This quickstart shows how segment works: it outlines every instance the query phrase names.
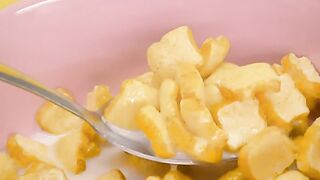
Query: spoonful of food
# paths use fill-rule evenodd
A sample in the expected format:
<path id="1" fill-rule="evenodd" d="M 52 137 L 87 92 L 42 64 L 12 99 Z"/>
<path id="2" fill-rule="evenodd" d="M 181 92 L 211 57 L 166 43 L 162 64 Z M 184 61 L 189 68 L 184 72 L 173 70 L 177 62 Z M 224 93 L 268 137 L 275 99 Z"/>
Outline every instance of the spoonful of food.
<path id="1" fill-rule="evenodd" d="M 106 121 L 100 113 L 90 111 L 78 104 L 62 96 L 52 89 L 48 88 L 32 78 L 21 72 L 17 70 L 2 64 L 0 64 L 0 80 L 25 90 L 45 99 L 61 107 L 79 117 L 85 121 L 92 126 L 95 131 L 109 142 L 124 151 L 139 157 L 153 161 L 170 164 L 183 165 L 193 165 L 204 164 L 202 163 L 191 159 L 186 156 L 184 156 L 167 159 L 162 158 L 155 156 L 153 152 L 149 142 L 147 140 L 143 141 L 136 140 L 125 136 L 118 132 L 119 128 L 116 129 L 112 128 L 114 126 L 107 121 Z M 231 160 L 235 158 L 231 156 L 227 156 L 222 159 L 225 160 Z"/>

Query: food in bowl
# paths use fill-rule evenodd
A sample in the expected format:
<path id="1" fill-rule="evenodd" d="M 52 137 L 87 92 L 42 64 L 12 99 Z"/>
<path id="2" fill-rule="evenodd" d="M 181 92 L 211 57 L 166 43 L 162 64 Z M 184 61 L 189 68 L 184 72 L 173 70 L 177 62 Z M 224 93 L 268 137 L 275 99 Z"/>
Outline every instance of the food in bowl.
<path id="1" fill-rule="evenodd" d="M 196 160 L 211 163 L 221 162 L 224 152 L 238 153 L 238 167 L 224 175 L 219 179 L 282 179 L 287 177 L 294 178 L 320 178 L 319 158 L 320 150 L 319 120 L 309 122 L 309 113 L 316 110 L 317 100 L 320 96 L 320 76 L 308 58 L 304 57 L 298 57 L 291 53 L 282 58 L 281 64 L 271 64 L 260 62 L 240 66 L 230 63 L 225 60 L 230 48 L 230 42 L 226 37 L 222 36 L 206 39 L 200 48 L 196 44 L 190 28 L 184 25 L 175 29 L 164 35 L 159 42 L 152 44 L 147 51 L 148 63 L 151 71 L 127 80 L 122 83 L 120 92 L 113 97 L 106 85 L 97 85 L 87 96 L 87 109 L 94 111 L 104 109 L 104 115 L 107 120 L 122 128 L 142 131 L 149 140 L 156 156 L 164 158 L 171 158 L 181 152 Z M 6 155 L 0 156 L 0 164 L 4 162 L 10 165 L 3 173 L 5 177 L 10 177 L 14 178 L 32 175 L 36 176 L 44 176 L 50 172 L 56 175 L 57 179 L 65 179 L 64 170 L 78 175 L 86 169 L 86 160 L 99 155 L 102 143 L 107 143 L 97 135 L 89 125 L 74 115 L 49 102 L 45 102 L 39 109 L 35 119 L 43 131 L 62 137 L 55 143 L 53 157 L 46 146 L 29 138 L 18 134 L 9 137 L 7 147 L 10 157 Z M 149 175 L 146 179 L 191 179 L 173 167 L 164 174 Z M 99 179 L 126 179 L 119 169 L 115 169 L 104 175 Z M 59 89 L 56 91 L 73 100 L 72 96 L 67 90 Z M 15 163 L 27 169 L 23 175 L 18 175 L 18 168 Z M 291 167 L 296 166 L 295 170 L 287 171 Z M 137 161 L 145 163 L 148 161 Z"/>

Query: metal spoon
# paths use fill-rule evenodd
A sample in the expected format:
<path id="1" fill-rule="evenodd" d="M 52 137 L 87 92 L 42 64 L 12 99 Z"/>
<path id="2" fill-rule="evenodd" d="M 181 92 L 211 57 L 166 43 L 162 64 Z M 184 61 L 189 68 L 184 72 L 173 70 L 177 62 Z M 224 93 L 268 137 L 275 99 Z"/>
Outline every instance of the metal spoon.
<path id="1" fill-rule="evenodd" d="M 121 130 L 111 125 L 108 121 L 104 120 L 102 115 L 97 112 L 88 111 L 87 109 L 76 103 L 60 95 L 53 90 L 48 88 L 43 85 L 25 74 L 5 65 L 0 64 L 0 80 L 25 90 L 46 99 L 72 113 L 84 120 L 92 126 L 98 134 L 99 134 L 103 137 L 109 142 L 124 151 L 139 157 L 153 161 L 170 164 L 181 165 L 190 165 L 203 164 L 203 163 L 192 160 L 189 158 L 184 156 L 180 157 L 176 157 L 171 159 L 165 159 L 154 156 L 154 153 L 153 153 L 149 143 L 147 140 L 140 140 L 132 138 L 128 138 L 131 136 L 125 136 L 122 134 L 131 134 L 126 130 Z M 234 156 L 228 154 L 223 157 L 224 161 L 229 160 L 231 161 L 234 160 Z"/>

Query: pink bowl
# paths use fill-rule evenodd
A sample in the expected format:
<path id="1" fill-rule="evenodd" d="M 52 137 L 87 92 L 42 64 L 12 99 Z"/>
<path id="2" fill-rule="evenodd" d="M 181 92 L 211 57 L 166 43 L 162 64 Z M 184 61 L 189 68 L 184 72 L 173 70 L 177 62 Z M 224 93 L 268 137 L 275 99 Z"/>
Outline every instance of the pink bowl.
<path id="1" fill-rule="evenodd" d="M 242 1 L 222 0 L 192 1 L 172 1 L 168 0 L 156 1 L 137 0 L 133 1 L 77 0 L 50 0 L 44 1 L 26 0 L 11 6 L 0 12 L 0 62 L 13 66 L 31 75 L 51 87 L 64 87 L 73 91 L 80 102 L 84 101 L 85 95 L 95 84 L 104 83 L 110 85 L 114 93 L 118 88 L 120 82 L 127 77 L 139 74 L 147 69 L 145 52 L 148 46 L 159 39 L 166 32 L 181 25 L 189 25 L 193 30 L 199 44 L 208 36 L 226 35 L 231 41 L 232 49 L 228 59 L 241 64 L 258 61 L 278 62 L 281 57 L 289 52 L 294 52 L 299 55 L 305 55 L 313 59 L 313 63 L 320 68 L 320 26 L 318 19 L 320 15 L 320 3 L 316 0 L 303 1 L 297 0 L 264 0 L 258 1 L 246 0 Z M 38 130 L 34 118 L 35 111 L 43 100 L 6 84 L 0 82 L 0 148 L 4 143 L 8 134 L 14 132 L 29 134 Z"/>

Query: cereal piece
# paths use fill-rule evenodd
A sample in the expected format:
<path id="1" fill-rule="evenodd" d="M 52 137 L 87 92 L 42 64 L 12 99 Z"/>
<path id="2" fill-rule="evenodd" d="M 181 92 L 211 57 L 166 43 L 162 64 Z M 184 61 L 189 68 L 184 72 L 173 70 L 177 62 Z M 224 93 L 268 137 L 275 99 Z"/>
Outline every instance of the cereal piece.
<path id="1" fill-rule="evenodd" d="M 130 154 L 125 154 L 127 155 L 127 159 L 128 165 L 136 170 L 140 173 L 146 176 L 158 176 L 162 177 L 164 174 L 170 170 L 170 165 L 162 163 L 157 163 L 159 162 L 152 161 L 135 156 Z"/>
<path id="2" fill-rule="evenodd" d="M 310 110 L 314 110 L 316 107 L 319 101 L 319 99 L 315 97 L 306 97 L 307 104 Z"/>
<path id="3" fill-rule="evenodd" d="M 162 180 L 162 178 L 158 176 L 149 176 L 145 179 L 148 180 Z"/>
<path id="4" fill-rule="evenodd" d="M 123 128 L 132 129 L 137 129 L 135 121 L 135 117 L 141 107 L 148 104 L 152 105 L 158 108 L 158 90 L 152 87 L 142 83 L 136 80 L 127 80 L 122 84 L 120 92 L 111 102 L 109 106 L 105 110 L 104 115 L 107 120 Z"/>
<path id="5" fill-rule="evenodd" d="M 282 75 L 284 73 L 283 70 L 282 66 L 279 64 L 273 64 L 272 67 L 274 70 L 278 75 Z"/>
<path id="6" fill-rule="evenodd" d="M 35 163 L 28 167 L 26 171 L 23 175 L 19 177 L 19 180 L 45 180 L 49 179 L 56 180 L 67 180 L 67 178 L 62 170 L 46 164 L 39 163 Z"/>
<path id="7" fill-rule="evenodd" d="M 189 132 L 180 118 L 175 117 L 168 119 L 168 128 L 170 136 L 174 144 L 178 149 L 187 154 L 198 160 L 214 163 L 214 162 L 218 162 L 222 159 L 223 149 L 225 145 L 225 136 L 223 133 L 219 134 L 216 134 L 216 136 L 209 140 L 204 138 L 194 136 L 191 132 Z"/>
<path id="8" fill-rule="evenodd" d="M 180 118 L 180 115 L 178 107 L 177 99 L 178 91 L 177 87 L 174 82 L 175 81 L 169 80 L 165 80 L 162 84 L 160 90 L 160 105 L 161 113 L 167 118 L 169 135 L 175 146 L 182 151 L 192 156 L 197 159 L 201 159 L 205 161 L 214 162 L 218 162 L 222 156 L 222 152 L 225 142 L 224 136 L 216 134 L 217 137 L 211 142 L 203 138 L 196 137 L 190 132 L 189 132 Z"/>
<path id="9" fill-rule="evenodd" d="M 320 118 L 318 118 L 308 129 L 304 135 L 303 139 L 299 141 L 300 146 L 299 147 L 297 161 L 297 166 L 299 170 L 306 174 L 306 175 L 315 179 L 319 179 L 320 177 Z"/>
<path id="10" fill-rule="evenodd" d="M 191 178 L 175 169 L 170 170 L 164 177 L 163 180 L 191 180 Z"/>
<path id="11" fill-rule="evenodd" d="M 90 141 L 88 137 L 81 131 L 77 130 L 70 132 L 59 140 L 55 145 L 55 150 L 57 159 L 62 163 L 65 168 L 75 174 L 78 174 L 82 172 L 86 169 L 86 162 L 85 158 Z"/>
<path id="12" fill-rule="evenodd" d="M 0 179 L 3 180 L 14 180 L 18 179 L 18 166 L 14 160 L 10 158 L 7 154 L 0 152 Z"/>
<path id="13" fill-rule="evenodd" d="M 218 87 L 214 84 L 208 84 L 210 85 L 205 85 L 205 96 L 206 104 L 207 108 L 211 109 L 212 107 L 217 105 L 223 103 L 225 100 Z"/>
<path id="14" fill-rule="evenodd" d="M 150 68 L 155 74 L 156 78 L 160 80 L 160 82 L 165 79 L 170 78 L 175 78 L 175 67 L 176 63 L 180 62 L 189 63 L 198 67 L 203 64 L 203 60 L 198 48 L 194 40 L 191 29 L 186 26 L 182 26 L 171 31 L 167 33 L 161 38 L 160 42 L 155 43 L 150 46 L 147 51 L 148 64 Z"/>
<path id="15" fill-rule="evenodd" d="M 241 169 L 237 168 L 236 169 L 229 171 L 218 179 L 219 180 L 243 180 L 245 179 L 243 173 L 239 170 Z"/>
<path id="16" fill-rule="evenodd" d="M 297 136 L 302 135 L 305 133 L 309 126 L 309 119 L 307 118 L 297 118 L 299 119 L 295 119 L 292 123 L 293 128 L 291 132 L 292 137 L 293 136 Z"/>
<path id="17" fill-rule="evenodd" d="M 225 144 L 225 140 L 223 136 L 221 131 L 217 131 L 216 135 L 217 137 L 211 142 L 205 139 L 196 137 L 192 133 L 188 131 L 181 119 L 177 101 L 178 90 L 176 85 L 175 85 L 174 81 L 170 80 L 165 80 L 162 84 L 160 90 L 160 104 L 162 104 L 160 108 L 163 115 L 167 118 L 169 134 L 175 146 L 182 151 L 192 156 L 197 159 L 201 159 L 205 161 L 216 162 L 220 160 L 222 156 L 222 151 Z M 214 153 L 210 153 L 211 150 Z M 219 135 L 218 132 L 222 134 Z"/>
<path id="18" fill-rule="evenodd" d="M 248 65 L 242 66 L 236 69 L 229 73 L 225 74 L 221 81 L 219 85 L 220 90 L 225 97 L 230 98 L 234 97 L 238 99 L 253 98 L 257 92 L 274 91 L 278 91 L 280 87 L 280 82 L 278 76 L 269 64 L 265 63 L 254 63 Z"/>
<path id="19" fill-rule="evenodd" d="M 287 171 L 281 175 L 274 179 L 277 180 L 309 180 L 309 178 L 304 175 L 300 172 L 295 170 L 291 170 Z"/>
<path id="20" fill-rule="evenodd" d="M 77 129 L 81 127 L 82 125 L 82 120 L 78 117 L 71 113 L 56 105 L 52 103 L 47 101 L 39 108 L 36 114 L 36 120 L 39 125 L 44 131 L 55 134 L 62 134 L 67 132 L 73 129 Z M 58 89 L 57 91 L 64 96 L 72 100 L 73 100 L 73 98 L 66 90 L 62 89 Z"/>
<path id="21" fill-rule="evenodd" d="M 294 137 L 293 140 L 293 141 L 298 149 L 300 149 L 301 146 L 302 148 L 303 139 L 304 141 L 303 136 L 296 136 L 298 137 Z"/>
<path id="22" fill-rule="evenodd" d="M 148 180 L 191 180 L 191 178 L 175 169 L 171 169 L 170 171 L 166 173 L 166 175 L 162 178 L 158 176 L 150 176 L 145 179 Z"/>
<path id="23" fill-rule="evenodd" d="M 196 158 L 204 159 L 208 156 L 208 161 L 217 161 L 221 159 L 223 146 L 224 146 L 225 142 L 224 136 L 218 134 L 214 134 L 218 137 L 210 143 L 206 140 L 202 138 L 198 138 L 190 133 L 186 128 L 184 124 L 180 118 L 180 114 L 177 101 L 178 90 L 173 80 L 167 80 L 163 82 L 160 91 L 160 95 L 161 113 L 167 118 L 168 122 L 168 128 L 170 136 L 175 145 L 181 150 Z M 215 153 L 210 154 L 210 150 Z"/>
<path id="24" fill-rule="evenodd" d="M 177 65 L 177 71 L 176 80 L 179 86 L 182 99 L 183 98 L 194 97 L 200 100 L 204 101 L 204 85 L 203 80 L 199 72 L 195 67 L 194 65 L 183 63 L 185 64 L 181 63 Z"/>
<path id="25" fill-rule="evenodd" d="M 311 110 L 314 109 L 320 97 L 320 76 L 311 62 L 307 57 L 303 57 L 299 58 L 295 56 L 292 52 L 290 54 L 282 58 L 281 62 L 284 70 L 284 72 L 289 73 L 292 78 L 295 82 L 295 84 L 297 87 L 304 95 L 306 97 L 308 106 Z"/>
<path id="26" fill-rule="evenodd" d="M 17 161 L 22 167 L 27 167 L 29 164 L 37 162 L 41 162 L 49 164 L 53 164 L 53 162 L 51 158 L 50 159 L 50 154 L 47 146 L 46 146 L 27 137 L 21 136 L 23 135 L 15 134 L 17 135 L 12 135 L 8 138 L 7 145 L 7 149 L 11 157 Z"/>
<path id="27" fill-rule="evenodd" d="M 103 139 L 95 132 L 90 125 L 78 117 L 60 107 L 49 102 L 45 102 L 45 104 L 40 107 L 36 115 L 36 119 L 41 128 L 46 131 L 50 133 L 57 134 L 63 134 L 73 130 L 82 130 L 84 134 L 85 134 L 91 139 L 96 143 L 94 144 L 92 143 L 89 149 L 88 156 L 93 156 L 99 153 L 100 149 L 99 145 Z M 93 92 L 89 93 L 87 100 L 92 102 L 87 102 L 89 106 L 93 107 L 93 105 L 97 107 L 103 104 L 102 101 L 107 101 L 105 100 L 111 97 L 107 97 L 109 92 L 108 87 L 102 85 L 96 86 Z M 57 91 L 63 95 L 73 100 L 73 98 L 67 90 L 59 88 Z"/>
<path id="28" fill-rule="evenodd" d="M 216 131 L 221 131 L 218 127 L 213 120 L 209 110 L 207 108 L 204 104 L 195 98 L 187 98 L 181 100 L 180 105 L 181 115 L 187 127 L 191 132 L 197 136 L 203 137 L 206 138 L 212 138 L 217 133 L 222 133 Z"/>
<path id="29" fill-rule="evenodd" d="M 212 141 L 208 141 L 207 139 L 196 137 L 192 133 L 188 131 L 180 117 L 180 113 L 178 107 L 177 99 L 178 91 L 177 87 L 174 82 L 175 81 L 169 80 L 165 80 L 162 84 L 160 90 L 160 105 L 161 113 L 167 118 L 168 124 L 167 124 L 170 137 L 175 146 L 182 151 L 197 159 L 201 159 L 205 161 L 214 162 L 218 162 L 222 158 L 222 154 L 223 148 L 225 144 L 225 137 L 220 130 L 221 134 L 216 133 Z"/>
<path id="30" fill-rule="evenodd" d="M 180 112 L 179 111 L 178 105 L 177 103 L 178 91 L 178 87 L 175 81 L 174 81 L 170 79 L 167 79 L 162 82 L 159 92 L 160 112 L 162 113 L 165 118 L 169 118 L 178 117 Z"/>
<path id="31" fill-rule="evenodd" d="M 306 102 L 306 100 L 302 93 L 296 88 L 292 79 L 288 74 L 284 74 L 280 76 L 281 83 L 280 92 L 268 92 L 260 94 L 259 97 L 263 108 L 266 112 L 267 120 L 269 124 L 277 126 L 283 128 L 286 132 L 290 132 L 292 128 L 292 124 L 294 120 L 298 118 L 303 119 L 307 119 L 309 112 Z"/>
<path id="32" fill-rule="evenodd" d="M 294 143 L 277 127 L 268 127 L 258 134 L 251 139 L 249 141 L 240 151 L 238 159 L 238 164 L 240 169 L 244 174 L 246 178 L 251 179 L 267 180 L 271 180 L 275 178 L 279 175 L 294 162 L 295 158 L 295 151 L 296 151 Z"/>
<path id="33" fill-rule="evenodd" d="M 230 47 L 230 43 L 228 39 L 224 36 L 220 36 L 215 39 L 211 38 L 205 40 L 200 50 L 200 52 L 203 58 L 204 64 L 199 69 L 200 74 L 204 77 L 208 77 L 224 60 L 229 51 Z"/>
<path id="34" fill-rule="evenodd" d="M 154 72 L 147 72 L 145 73 L 140 75 L 134 78 L 137 80 L 147 85 L 153 87 L 157 87 L 155 86 L 159 83 L 155 82 L 154 76 Z"/>
<path id="35" fill-rule="evenodd" d="M 89 140 L 90 141 L 86 147 L 86 148 L 83 149 L 84 153 L 84 155 L 86 158 L 90 158 L 100 154 L 101 149 L 100 146 L 101 144 L 105 143 L 105 139 L 97 134 L 96 132 L 88 123 L 84 122 L 83 121 L 81 129 L 77 129 L 77 130 L 82 132 Z"/>
<path id="36" fill-rule="evenodd" d="M 91 158 L 96 156 L 100 154 L 101 150 L 100 146 L 96 143 L 92 142 L 90 142 L 87 147 L 84 153 L 84 157 L 87 158 Z"/>
<path id="37" fill-rule="evenodd" d="M 227 77 L 227 74 L 233 73 L 234 70 L 238 69 L 238 67 L 240 67 L 235 64 L 224 62 L 222 64 L 218 66 L 216 70 L 205 80 L 205 85 L 213 84 L 218 85 L 219 85 L 224 78 Z"/>
<path id="38" fill-rule="evenodd" d="M 267 125 L 265 121 L 261 116 L 259 112 L 259 101 L 249 99 L 244 101 L 237 101 L 227 105 L 218 110 L 217 117 L 217 123 L 219 123 L 221 128 L 226 132 L 228 136 L 228 140 L 227 142 L 229 150 L 236 150 L 242 146 L 247 143 L 248 139 L 263 130 Z"/>
<path id="39" fill-rule="evenodd" d="M 320 77 L 315 68 L 307 57 L 303 57 L 299 58 L 297 57 L 292 53 L 290 53 L 290 54 L 282 58 L 281 62 L 284 70 L 284 72 L 289 73 L 292 78 L 295 82 L 298 89 L 308 98 L 320 98 Z"/>
<path id="40" fill-rule="evenodd" d="M 210 112 L 214 120 L 217 121 L 218 117 L 217 114 L 220 109 L 228 104 L 232 103 L 233 102 L 237 100 L 235 99 L 228 99 L 223 96 L 216 84 L 209 84 L 205 85 L 205 93 L 206 105 Z"/>
<path id="41" fill-rule="evenodd" d="M 92 91 L 87 94 L 86 104 L 86 108 L 91 111 L 97 111 L 104 107 L 109 101 L 112 97 L 109 87 L 105 85 L 96 85 Z"/>
<path id="42" fill-rule="evenodd" d="M 163 158 L 170 158 L 174 156 L 175 154 L 170 137 L 168 132 L 166 120 L 154 106 L 150 105 L 145 105 L 147 106 L 142 107 L 137 115 L 136 120 L 138 128 L 143 131 L 150 141 L 152 146 L 152 148 L 156 155 Z"/>
<path id="43" fill-rule="evenodd" d="M 97 178 L 97 180 L 126 180 L 126 179 L 123 173 L 118 169 L 113 169 L 108 172 L 108 173 Z"/>

